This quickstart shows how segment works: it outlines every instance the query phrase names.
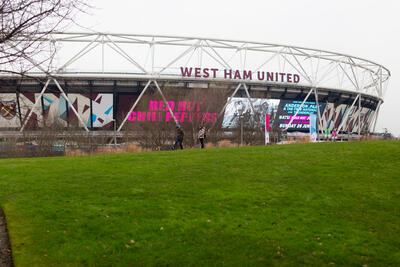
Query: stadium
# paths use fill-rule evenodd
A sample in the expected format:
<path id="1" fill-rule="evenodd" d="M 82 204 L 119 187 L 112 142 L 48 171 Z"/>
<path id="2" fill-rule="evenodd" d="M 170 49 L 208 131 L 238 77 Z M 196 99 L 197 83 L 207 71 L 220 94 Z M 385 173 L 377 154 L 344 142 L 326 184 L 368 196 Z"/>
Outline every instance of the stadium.
<path id="1" fill-rule="evenodd" d="M 109 33 L 63 33 L 53 34 L 40 41 L 48 42 L 52 56 L 51 63 L 45 65 L 36 59 L 25 58 L 32 67 L 24 75 L 0 73 L 0 129 L 4 135 L 16 136 L 29 133 L 40 133 L 42 129 L 56 126 L 60 129 L 72 129 L 77 132 L 92 134 L 101 133 L 120 136 L 125 132 L 152 133 L 161 127 L 178 124 L 195 131 L 199 124 L 206 124 L 211 133 L 218 130 L 227 136 L 244 123 L 246 129 L 256 128 L 265 124 L 265 114 L 269 114 L 271 128 L 289 135 L 305 135 L 309 133 L 310 116 L 314 114 L 317 118 L 317 132 L 320 138 L 336 131 L 340 136 L 357 137 L 373 132 L 390 76 L 390 71 L 382 65 L 369 60 L 334 52 L 295 46 L 255 42 L 189 37 Z"/>

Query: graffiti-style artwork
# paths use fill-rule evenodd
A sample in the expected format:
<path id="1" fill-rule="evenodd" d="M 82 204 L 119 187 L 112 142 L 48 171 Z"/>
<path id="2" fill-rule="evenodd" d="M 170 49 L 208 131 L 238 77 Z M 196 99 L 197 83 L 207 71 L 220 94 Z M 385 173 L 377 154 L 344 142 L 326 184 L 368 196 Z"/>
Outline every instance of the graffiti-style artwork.
<path id="1" fill-rule="evenodd" d="M 358 121 L 359 110 L 358 106 L 354 106 L 350 111 L 349 108 L 351 107 L 344 104 L 339 105 L 332 103 L 328 103 L 322 116 L 321 126 L 322 130 L 331 131 L 339 128 L 340 124 L 344 122 L 342 126 L 342 131 L 358 132 L 359 128 Z M 371 116 L 375 112 L 368 108 L 362 107 L 360 117 L 361 127 L 360 131 L 366 131 L 370 123 Z"/>
<path id="2" fill-rule="evenodd" d="M 62 95 L 58 93 L 54 93 L 50 94 L 43 94 L 43 114 L 46 125 L 56 125 L 61 127 L 65 127 L 69 125 L 74 126 L 82 126 L 79 121 L 79 120 L 68 103 Z M 81 94 L 68 94 L 68 98 L 70 102 L 77 112 L 82 119 L 85 124 L 90 123 L 89 119 L 90 117 L 90 99 L 88 96 Z"/>
<path id="3" fill-rule="evenodd" d="M 345 122 L 346 126 L 344 129 L 351 132 L 366 131 L 369 124 L 368 123 L 371 113 L 372 113 L 370 109 L 366 108 L 361 108 L 361 110 L 356 106 L 357 107 L 353 107 L 353 110 L 348 119 L 346 123 Z M 360 115 L 360 126 L 359 124 L 359 120 L 358 118 Z"/>
<path id="4" fill-rule="evenodd" d="M 39 96 L 41 94 L 35 93 L 21 93 L 19 96 L 19 100 L 21 113 L 22 123 L 25 123 L 25 127 L 28 129 L 31 129 L 40 127 L 44 126 L 43 123 L 42 110 L 42 106 L 39 102 L 34 109 L 28 121 L 26 122 L 25 122 L 34 105 L 35 101 Z"/>
<path id="5" fill-rule="evenodd" d="M 44 93 L 41 99 L 38 94 L 32 93 L 21 93 L 19 98 L 21 111 L 22 122 L 24 123 L 32 109 L 36 100 L 39 101 L 32 113 L 25 127 L 28 129 L 32 129 L 40 127 L 54 127 L 52 126 L 65 127 L 71 126 L 78 127 L 83 127 L 75 113 L 69 105 L 65 98 L 59 93 Z M 75 109 L 87 127 L 91 127 L 91 111 L 90 107 L 92 103 L 93 115 L 92 113 L 93 127 L 102 127 L 112 122 L 113 116 L 113 94 L 93 94 L 91 102 L 90 94 L 68 94 L 69 101 Z M 17 110 L 13 113 L 9 111 L 14 107 L 12 103 L 16 102 L 16 98 L 14 94 L 7 97 L 9 118 L 14 113 L 15 122 L 11 123 L 1 119 L 0 123 L 0 127 L 20 127 L 20 124 Z M 2 101 L 6 106 L 6 95 L 2 95 Z M 4 107 L 4 114 L 6 114 L 6 107 Z M 15 109 L 17 107 L 15 103 Z"/>
<path id="6" fill-rule="evenodd" d="M 0 128 L 19 127 L 20 125 L 20 121 L 18 116 L 17 107 L 17 103 L 16 94 L 2 94 L 0 98 Z"/>
<path id="7" fill-rule="evenodd" d="M 95 94 L 97 95 L 93 95 L 92 101 L 92 105 L 93 113 L 92 112 L 93 127 L 100 127 L 109 126 L 112 124 L 113 116 L 113 94 Z"/>
<path id="8" fill-rule="evenodd" d="M 338 105 L 337 103 L 327 103 L 324 111 L 321 116 L 322 117 L 321 124 L 322 129 L 331 131 L 338 128 L 340 125 L 347 109 L 347 105 L 342 104 Z"/>
<path id="9" fill-rule="evenodd" d="M 67 104 L 64 98 L 59 94 L 54 93 L 52 94 L 44 94 L 43 97 L 43 117 L 44 115 L 46 125 L 56 125 L 62 127 L 66 127 L 67 125 Z"/>
<path id="10" fill-rule="evenodd" d="M 90 95 L 88 94 L 68 94 L 68 98 L 70 102 L 79 115 L 83 122 L 86 126 L 90 125 Z M 65 103 L 68 108 L 68 115 L 67 115 L 69 122 L 71 126 L 79 127 L 83 127 L 80 122 L 78 118 L 72 109 L 72 108 L 67 105 L 69 103 Z M 59 110 L 59 114 L 63 114 L 64 110 Z M 63 101 L 65 101 L 64 98 Z"/>

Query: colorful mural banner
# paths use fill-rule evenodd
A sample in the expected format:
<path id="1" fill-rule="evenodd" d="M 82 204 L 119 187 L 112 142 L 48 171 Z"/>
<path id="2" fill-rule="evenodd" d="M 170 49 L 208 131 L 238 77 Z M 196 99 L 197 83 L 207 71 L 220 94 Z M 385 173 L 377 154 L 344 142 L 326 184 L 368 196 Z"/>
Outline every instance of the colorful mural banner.
<path id="1" fill-rule="evenodd" d="M 317 131 L 316 127 L 317 115 L 315 114 L 310 114 L 309 119 L 310 117 L 310 139 L 312 142 L 316 142 L 317 140 Z"/>
<path id="2" fill-rule="evenodd" d="M 0 128 L 17 128 L 21 127 L 20 117 L 23 125 L 36 101 L 39 101 L 26 124 L 27 128 L 47 127 L 56 125 L 61 127 L 76 126 L 81 126 L 75 114 L 64 98 L 60 93 L 46 93 L 39 99 L 40 94 L 36 93 L 20 93 L 18 97 L 17 94 L 0 94 Z M 78 94 L 70 93 L 68 98 L 79 115 L 89 128 L 93 122 L 93 127 L 101 128 L 111 124 L 113 119 L 113 94 L 108 93 L 102 94 L 92 94 L 92 98 L 89 94 Z M 19 108 L 17 105 L 17 97 L 19 101 Z"/>

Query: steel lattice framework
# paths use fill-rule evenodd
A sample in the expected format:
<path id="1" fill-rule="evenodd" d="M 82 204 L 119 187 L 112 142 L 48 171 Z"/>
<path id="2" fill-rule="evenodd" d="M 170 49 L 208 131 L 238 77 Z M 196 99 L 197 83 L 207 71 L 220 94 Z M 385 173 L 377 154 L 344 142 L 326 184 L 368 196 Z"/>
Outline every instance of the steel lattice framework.
<path id="1" fill-rule="evenodd" d="M 316 49 L 278 44 L 218 39 L 193 37 L 108 33 L 78 33 L 64 32 L 53 34 L 42 40 L 50 43 L 55 57 L 49 68 L 36 63 L 35 59 L 25 58 L 34 66 L 27 75 L 45 78 L 46 82 L 40 94 L 42 96 L 50 82 L 55 84 L 67 101 L 64 91 L 58 80 L 62 78 L 81 77 L 138 79 L 147 81 L 143 91 L 132 107 L 132 111 L 150 84 L 154 83 L 165 100 L 157 81 L 164 80 L 193 80 L 193 78 L 182 77 L 181 67 L 214 67 L 219 69 L 215 77 L 210 78 L 196 77 L 196 81 L 204 82 L 217 81 L 226 81 L 223 76 L 222 69 L 261 71 L 269 71 L 281 73 L 296 73 L 302 78 L 296 87 L 309 88 L 303 104 L 312 93 L 318 102 L 318 89 L 349 93 L 354 96 L 352 107 L 364 97 L 374 98 L 378 103 L 375 114 L 375 123 L 390 77 L 390 71 L 383 66 L 372 61 L 349 55 Z M 267 84 L 274 86 L 275 82 L 236 80 L 231 78 L 228 82 L 237 83 L 237 87 L 229 101 L 240 88 L 244 89 L 249 99 L 248 84 Z M 88 131 L 87 127 L 71 104 L 71 108 L 80 120 L 84 128 Z M 120 131 L 127 118 L 118 126 Z M 286 84 L 293 88 L 294 84 Z M 225 110 L 226 104 L 219 114 Z M 10 75 L 2 73 L 3 77 Z M 10 49 L 19 49 L 11 46 Z M 35 105 L 39 102 L 37 98 Z M 23 124 L 21 130 L 25 129 Z"/>

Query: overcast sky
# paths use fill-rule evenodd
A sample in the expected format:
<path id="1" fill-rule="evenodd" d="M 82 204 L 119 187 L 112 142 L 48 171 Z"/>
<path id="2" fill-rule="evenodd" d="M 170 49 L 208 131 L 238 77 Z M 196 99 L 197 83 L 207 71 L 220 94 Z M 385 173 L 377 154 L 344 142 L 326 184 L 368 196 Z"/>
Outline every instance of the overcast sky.
<path id="1" fill-rule="evenodd" d="M 101 0 L 92 0 L 91 4 L 95 7 L 88 15 L 79 15 L 76 20 L 78 24 L 96 31 L 192 36 L 266 42 L 302 46 L 339 52 L 371 60 L 387 67 L 391 72 L 389 87 L 378 119 L 377 131 L 382 131 L 386 128 L 395 135 L 400 136 L 400 1 L 392 0 L 346 0 L 327 1 L 315 0 L 246 0 L 242 1 L 230 0 L 204 0 L 200 1 L 184 0 L 147 0 L 143 1 Z M 72 25 L 71 30 L 80 31 L 85 29 Z"/>

